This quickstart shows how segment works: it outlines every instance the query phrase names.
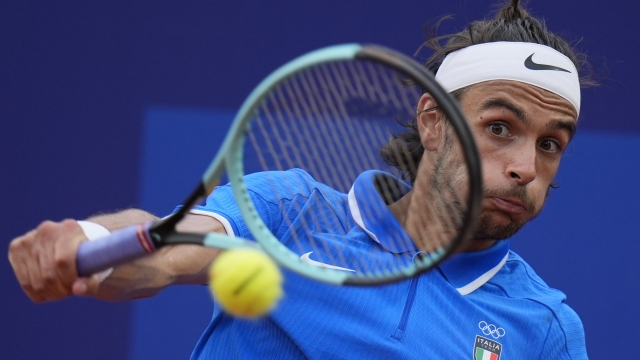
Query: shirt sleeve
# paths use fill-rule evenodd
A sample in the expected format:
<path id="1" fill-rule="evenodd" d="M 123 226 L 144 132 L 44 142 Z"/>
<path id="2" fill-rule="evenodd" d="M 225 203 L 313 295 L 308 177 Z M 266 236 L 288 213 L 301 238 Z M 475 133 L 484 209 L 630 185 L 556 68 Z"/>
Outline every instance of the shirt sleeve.
<path id="1" fill-rule="evenodd" d="M 567 305 L 563 301 L 559 310 L 555 312 L 555 316 L 551 324 L 540 359 L 569 359 L 573 360 L 582 359 L 588 359 L 586 349 L 584 329 L 581 321 L 577 314 Z"/>
<path id="2" fill-rule="evenodd" d="M 289 209 L 292 199 L 301 196 L 307 198 L 315 186 L 315 182 L 309 174 L 299 169 L 292 170 L 256 173 L 245 176 L 244 180 L 248 190 L 248 194 L 257 212 L 267 227 L 274 235 L 279 230 L 284 215 Z M 254 239 L 242 216 L 233 194 L 231 184 L 217 187 L 207 199 L 204 205 L 193 207 L 198 213 L 209 212 L 225 218 L 233 230 L 234 235 L 248 239 Z"/>

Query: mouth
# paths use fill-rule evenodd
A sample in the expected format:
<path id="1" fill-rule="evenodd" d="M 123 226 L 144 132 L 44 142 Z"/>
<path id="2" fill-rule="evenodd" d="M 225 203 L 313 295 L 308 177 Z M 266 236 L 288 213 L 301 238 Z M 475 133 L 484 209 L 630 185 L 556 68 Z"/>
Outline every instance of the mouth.
<path id="1" fill-rule="evenodd" d="M 507 213 L 516 215 L 519 214 L 523 214 L 528 212 L 528 210 L 522 202 L 516 199 L 509 198 L 495 197 L 489 197 L 490 202 L 499 210 Z"/>

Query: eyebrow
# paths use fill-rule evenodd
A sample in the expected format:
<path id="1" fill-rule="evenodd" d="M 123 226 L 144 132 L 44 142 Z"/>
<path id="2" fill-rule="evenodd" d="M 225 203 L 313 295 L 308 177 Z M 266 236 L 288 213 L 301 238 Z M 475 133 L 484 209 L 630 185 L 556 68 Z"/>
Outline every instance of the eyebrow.
<path id="1" fill-rule="evenodd" d="M 546 127 L 552 129 L 565 130 L 569 132 L 569 139 L 570 141 L 573 137 L 576 131 L 576 124 L 572 122 L 563 121 L 559 120 L 552 120 Z"/>
<path id="2" fill-rule="evenodd" d="M 504 99 L 498 98 L 492 98 L 485 101 L 481 104 L 481 110 L 497 109 L 499 108 L 506 109 L 513 113 L 519 120 L 528 125 L 530 122 L 523 110 L 512 103 Z"/>
<path id="3" fill-rule="evenodd" d="M 484 110 L 501 108 L 506 109 L 513 113 L 517 118 L 525 124 L 529 126 L 530 121 L 523 110 L 507 100 L 500 98 L 491 98 L 481 104 L 481 109 Z M 576 125 L 575 123 L 559 120 L 553 120 L 548 123 L 546 127 L 550 129 L 565 130 L 569 132 L 569 139 L 572 139 L 576 131 Z"/>

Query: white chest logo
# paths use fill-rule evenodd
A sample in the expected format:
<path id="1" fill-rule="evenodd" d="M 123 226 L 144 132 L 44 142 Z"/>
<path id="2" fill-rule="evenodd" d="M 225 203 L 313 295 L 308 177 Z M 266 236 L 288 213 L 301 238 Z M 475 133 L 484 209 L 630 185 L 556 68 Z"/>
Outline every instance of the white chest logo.
<path id="1" fill-rule="evenodd" d="M 480 321 L 478 325 L 478 326 L 485 336 L 486 335 L 490 335 L 495 339 L 497 339 L 506 335 L 506 331 L 504 329 L 493 324 L 489 324 L 485 321 Z"/>
<path id="2" fill-rule="evenodd" d="M 337 270 L 355 272 L 355 270 L 350 269 L 323 263 L 310 259 L 310 254 L 313 252 L 310 252 L 303 254 L 300 258 L 302 261 L 315 266 L 320 267 Z"/>

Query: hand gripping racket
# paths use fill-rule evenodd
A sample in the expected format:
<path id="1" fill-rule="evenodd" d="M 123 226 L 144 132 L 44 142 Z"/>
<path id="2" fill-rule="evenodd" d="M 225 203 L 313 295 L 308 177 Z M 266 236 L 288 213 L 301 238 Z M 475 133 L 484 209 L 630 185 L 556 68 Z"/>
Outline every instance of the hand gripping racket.
<path id="1" fill-rule="evenodd" d="M 407 56 L 379 46 L 348 44 L 321 49 L 299 57 L 278 69 L 261 82 L 243 103 L 221 147 L 196 188 L 178 211 L 160 221 L 122 229 L 105 238 L 80 244 L 76 264 L 80 275 L 86 276 L 146 255 L 165 245 L 189 243 L 224 249 L 251 246 L 262 250 L 284 267 L 313 279 L 339 285 L 373 285 L 404 279 L 432 268 L 472 237 L 482 199 L 480 160 L 472 134 L 456 101 L 444 91 L 424 67 Z M 343 194 L 344 204 L 338 206 L 348 207 L 348 219 L 337 220 L 331 212 L 319 212 L 312 217 L 297 218 L 305 209 L 289 209 L 281 225 L 293 229 L 286 243 L 278 239 L 263 217 L 271 215 L 257 211 L 245 175 L 259 176 L 273 188 L 267 193 L 281 199 L 279 192 L 295 191 L 296 184 L 283 183 L 272 175 L 291 168 L 301 169 L 319 182 Z M 253 239 L 240 239 L 216 233 L 202 234 L 180 233 L 175 230 L 176 224 L 196 205 L 214 189 L 225 170 L 232 187 L 233 195 Z M 419 117 L 434 111 L 444 120 L 437 149 L 423 150 L 420 138 L 411 140 L 407 132 Z M 389 205 L 404 196 L 413 186 L 420 200 L 411 215 L 411 229 L 403 229 L 404 222 L 390 215 Z M 429 93 L 438 105 L 432 108 L 416 110 L 423 93 Z M 326 223 L 341 221 L 342 234 L 323 234 Z M 357 186 L 356 178 L 368 171 L 372 186 Z M 410 184 L 398 180 L 407 173 Z"/>

